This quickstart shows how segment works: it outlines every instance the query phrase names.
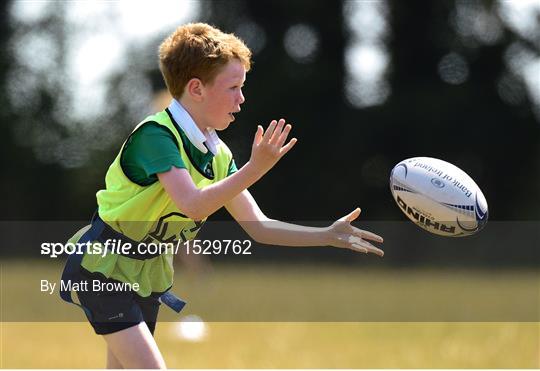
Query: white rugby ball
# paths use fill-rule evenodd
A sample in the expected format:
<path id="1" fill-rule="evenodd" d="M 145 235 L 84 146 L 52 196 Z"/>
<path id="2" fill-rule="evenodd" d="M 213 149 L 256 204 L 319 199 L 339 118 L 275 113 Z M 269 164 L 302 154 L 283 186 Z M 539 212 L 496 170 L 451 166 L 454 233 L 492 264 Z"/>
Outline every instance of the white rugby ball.
<path id="1" fill-rule="evenodd" d="M 481 230 L 485 225 L 488 219 L 488 207 L 487 202 L 482 192 L 472 178 L 459 168 L 442 160 L 426 157 L 417 157 L 404 160 L 397 164 L 393 169 L 390 176 L 390 184 L 391 192 L 398 206 L 409 219 L 422 228 L 437 235 L 454 237 L 471 235 Z"/>

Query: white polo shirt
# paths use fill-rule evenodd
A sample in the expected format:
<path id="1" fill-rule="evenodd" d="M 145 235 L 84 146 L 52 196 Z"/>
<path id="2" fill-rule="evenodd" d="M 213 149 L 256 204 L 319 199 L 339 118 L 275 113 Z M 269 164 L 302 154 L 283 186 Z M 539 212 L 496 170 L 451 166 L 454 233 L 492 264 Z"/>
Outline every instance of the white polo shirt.
<path id="1" fill-rule="evenodd" d="M 206 154 L 210 150 L 215 156 L 217 153 L 217 148 L 220 143 L 220 140 L 214 128 L 207 128 L 204 133 L 201 131 L 185 108 L 175 99 L 173 99 L 168 107 L 175 121 L 176 121 L 192 144 L 200 151 Z"/>

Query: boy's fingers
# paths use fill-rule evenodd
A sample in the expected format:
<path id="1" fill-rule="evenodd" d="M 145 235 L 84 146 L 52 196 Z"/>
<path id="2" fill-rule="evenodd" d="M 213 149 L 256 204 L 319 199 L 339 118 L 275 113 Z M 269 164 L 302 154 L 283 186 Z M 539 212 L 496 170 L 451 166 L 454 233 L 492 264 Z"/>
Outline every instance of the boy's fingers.
<path id="1" fill-rule="evenodd" d="M 254 145 L 258 145 L 261 141 L 263 136 L 263 132 L 264 130 L 262 126 L 260 125 L 258 125 L 257 128 L 257 130 L 255 134 L 253 143 Z"/>
<path id="2" fill-rule="evenodd" d="M 361 212 L 361 208 L 357 208 L 347 215 L 339 219 L 339 221 L 344 221 L 351 222 L 358 218 Z"/>
<path id="3" fill-rule="evenodd" d="M 275 143 L 281 135 L 285 121 L 284 119 L 280 119 L 270 139 L 269 143 Z"/>
<path id="4" fill-rule="evenodd" d="M 367 246 L 366 248 L 368 251 L 369 252 L 377 255 L 381 257 L 384 256 L 384 251 L 376 247 L 371 245 L 372 246 Z"/>
<path id="5" fill-rule="evenodd" d="M 384 241 L 382 237 L 378 235 L 371 232 L 359 229 L 355 227 L 353 227 L 353 233 L 354 235 L 366 240 L 371 240 L 373 241 L 382 243 Z"/>
<path id="6" fill-rule="evenodd" d="M 381 257 L 384 256 L 384 251 L 381 250 L 375 247 L 367 247 L 363 245 L 353 244 L 354 247 L 358 247 L 362 249 L 362 252 L 368 253 L 372 253 L 377 255 Z"/>
<path id="7" fill-rule="evenodd" d="M 366 254 L 368 252 L 373 253 L 377 255 L 382 257 L 384 254 L 383 250 L 382 250 L 378 248 L 366 241 L 358 238 L 354 238 L 354 240 L 350 242 L 353 247 L 358 247 L 364 249 L 365 249 Z"/>
<path id="8" fill-rule="evenodd" d="M 357 252 L 368 253 L 368 250 L 364 247 L 360 245 L 356 244 L 353 244 L 351 248 L 350 246 L 350 249 Z"/>
<path id="9" fill-rule="evenodd" d="M 263 136 L 262 140 L 266 142 L 268 142 L 272 136 L 274 131 L 277 124 L 277 122 L 276 120 L 272 120 Z"/>
<path id="10" fill-rule="evenodd" d="M 279 148 L 281 148 L 285 142 L 291 130 L 292 126 L 289 124 L 287 124 L 280 135 L 276 144 Z"/>
<path id="11" fill-rule="evenodd" d="M 280 151 L 280 156 L 284 156 L 296 143 L 297 142 L 297 138 L 293 138 L 286 144 L 288 145 L 283 146 Z"/>

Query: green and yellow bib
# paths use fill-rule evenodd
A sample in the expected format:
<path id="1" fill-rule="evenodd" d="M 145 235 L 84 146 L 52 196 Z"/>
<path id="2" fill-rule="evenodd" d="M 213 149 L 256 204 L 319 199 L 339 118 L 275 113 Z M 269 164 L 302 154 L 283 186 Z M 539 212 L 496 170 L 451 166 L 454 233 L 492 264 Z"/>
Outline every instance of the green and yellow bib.
<path id="1" fill-rule="evenodd" d="M 147 243 L 175 243 L 179 240 L 184 241 L 193 239 L 204 222 L 191 220 L 178 209 L 159 181 L 144 186 L 136 184 L 125 175 L 121 165 L 121 156 L 127 140 L 106 173 L 106 188 L 97 192 L 98 213 L 101 218 L 116 231 L 133 240 Z M 150 259 L 140 260 L 108 252 L 105 256 L 85 253 L 81 266 L 92 273 L 100 273 L 109 278 L 128 283 L 139 283 L 139 295 L 145 297 L 154 292 L 164 292 L 173 285 L 173 252 L 169 251 Z M 180 156 L 195 185 L 199 188 L 206 187 L 227 177 L 233 157 L 227 146 L 221 141 L 211 162 L 211 168 L 202 168 L 194 155 L 193 146 L 167 109 L 145 119 L 134 129 L 133 133 L 146 123 L 156 123 L 169 129 L 176 139 Z M 69 242 L 78 241 L 82 233 L 78 232 Z"/>

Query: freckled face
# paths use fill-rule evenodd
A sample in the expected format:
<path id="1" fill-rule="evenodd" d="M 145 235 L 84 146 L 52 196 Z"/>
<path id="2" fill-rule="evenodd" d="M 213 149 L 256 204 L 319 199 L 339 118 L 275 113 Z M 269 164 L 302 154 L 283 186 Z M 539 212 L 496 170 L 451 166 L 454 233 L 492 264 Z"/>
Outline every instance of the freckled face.
<path id="1" fill-rule="evenodd" d="M 202 111 L 204 116 L 202 124 L 206 127 L 211 127 L 217 130 L 225 130 L 235 119 L 234 114 L 240 111 L 240 106 L 245 100 L 242 92 L 242 88 L 246 77 L 246 72 L 244 66 L 239 60 L 233 59 L 226 64 L 223 68 L 216 76 L 213 82 L 203 86 L 203 104 Z"/>

